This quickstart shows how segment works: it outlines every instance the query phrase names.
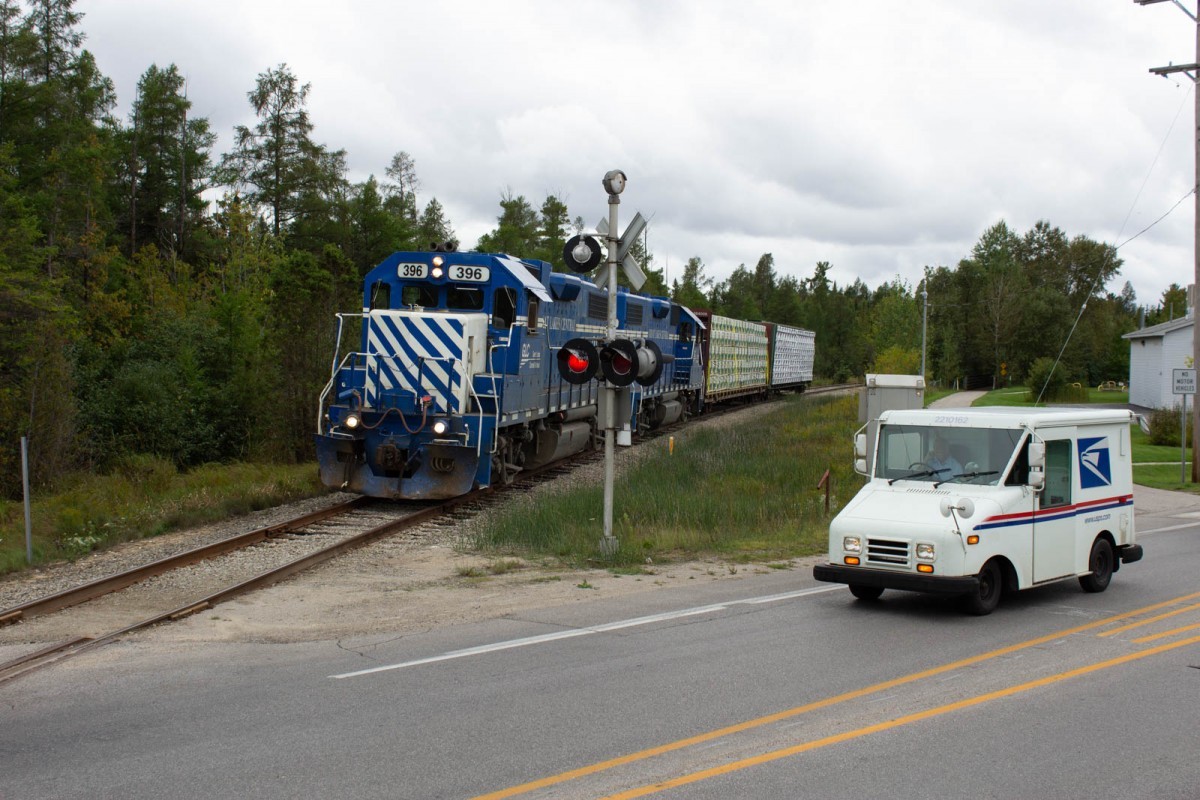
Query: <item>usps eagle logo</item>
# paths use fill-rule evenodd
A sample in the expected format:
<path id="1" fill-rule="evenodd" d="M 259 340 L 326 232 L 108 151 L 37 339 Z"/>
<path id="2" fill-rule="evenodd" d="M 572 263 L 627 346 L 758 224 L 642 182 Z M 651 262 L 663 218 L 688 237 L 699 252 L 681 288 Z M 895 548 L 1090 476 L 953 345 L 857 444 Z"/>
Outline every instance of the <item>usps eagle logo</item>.
<path id="1" fill-rule="evenodd" d="M 1080 470 L 1080 486 L 1084 489 L 1108 486 L 1112 483 L 1109 448 L 1106 436 L 1095 438 L 1082 438 L 1078 439 Z"/>

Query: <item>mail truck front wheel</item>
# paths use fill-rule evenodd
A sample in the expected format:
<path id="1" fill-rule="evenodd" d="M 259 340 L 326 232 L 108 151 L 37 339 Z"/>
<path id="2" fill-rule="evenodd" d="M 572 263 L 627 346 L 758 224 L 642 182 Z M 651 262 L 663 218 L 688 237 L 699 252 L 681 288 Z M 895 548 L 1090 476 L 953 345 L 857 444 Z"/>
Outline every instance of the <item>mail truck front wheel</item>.
<path id="1" fill-rule="evenodd" d="M 866 601 L 870 601 L 877 600 L 882 594 L 884 590 L 883 587 L 871 586 L 867 586 L 859 584 L 849 584 L 849 590 L 855 598 Z"/>
<path id="2" fill-rule="evenodd" d="M 978 574 L 978 589 L 963 596 L 963 605 L 966 612 L 973 615 L 980 616 L 990 614 L 998 606 L 1002 592 L 1002 573 L 996 561 L 992 560 L 987 562 Z"/>
<path id="3" fill-rule="evenodd" d="M 1103 592 L 1109 584 L 1114 570 L 1114 554 L 1112 546 L 1108 539 L 1100 535 L 1093 543 L 1088 564 L 1091 571 L 1090 574 L 1078 577 L 1080 584 L 1084 591 L 1094 593 Z"/>

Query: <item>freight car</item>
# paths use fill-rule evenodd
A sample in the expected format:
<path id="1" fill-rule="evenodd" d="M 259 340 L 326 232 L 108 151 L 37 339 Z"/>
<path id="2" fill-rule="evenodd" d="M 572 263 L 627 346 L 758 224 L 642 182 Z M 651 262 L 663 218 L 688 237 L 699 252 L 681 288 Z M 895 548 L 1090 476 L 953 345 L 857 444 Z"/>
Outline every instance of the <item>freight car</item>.
<path id="1" fill-rule="evenodd" d="M 559 358 L 570 342 L 604 337 L 608 311 L 608 291 L 575 274 L 554 273 L 549 263 L 497 254 L 444 252 L 397 252 L 366 275 L 362 313 L 338 314 L 337 348 L 329 381 L 320 395 L 315 441 L 321 480 L 328 486 L 387 499 L 438 499 L 458 496 L 476 488 L 510 481 L 518 471 L 540 466 L 592 447 L 602 436 L 597 420 L 603 386 L 597 380 L 567 381 Z M 629 426 L 631 434 L 679 421 L 713 403 L 785 389 L 802 389 L 812 380 L 813 332 L 771 323 L 747 322 L 691 310 L 666 298 L 638 296 L 622 288 L 617 291 L 617 337 L 637 342 L 655 361 L 630 389 Z M 343 344 L 348 323 L 357 326 L 357 345 Z"/>
<path id="2" fill-rule="evenodd" d="M 762 396 L 785 390 L 803 391 L 812 382 L 815 351 L 815 334 L 811 331 L 781 324 L 740 320 L 713 314 L 706 310 L 697 310 L 696 314 L 705 325 L 700 346 L 706 364 L 704 401 L 714 403 L 741 397 Z"/>

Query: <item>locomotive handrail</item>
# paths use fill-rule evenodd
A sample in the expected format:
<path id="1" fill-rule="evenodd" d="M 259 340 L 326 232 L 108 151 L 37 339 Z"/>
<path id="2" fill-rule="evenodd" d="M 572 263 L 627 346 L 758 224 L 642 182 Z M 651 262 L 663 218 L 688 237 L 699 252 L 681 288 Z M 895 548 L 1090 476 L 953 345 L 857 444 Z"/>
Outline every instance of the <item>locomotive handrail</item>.
<path id="1" fill-rule="evenodd" d="M 327 398 L 335 383 L 339 372 L 344 367 L 347 360 L 360 354 L 352 352 L 345 355 L 340 363 L 335 360 L 333 371 L 320 396 L 318 405 L 317 428 L 317 433 L 322 435 L 322 422 L 324 418 L 324 410 Z M 328 435 L 335 435 L 331 427 Z"/>
<path id="2" fill-rule="evenodd" d="M 324 416 L 325 401 L 336 380 L 337 375 L 347 359 L 355 353 L 348 353 L 339 364 L 338 354 L 340 350 L 345 318 L 354 316 L 359 317 L 366 316 L 360 312 L 337 312 L 335 315 L 338 321 L 333 354 L 331 361 L 331 372 L 329 380 L 323 389 L 319 398 L 316 429 L 318 434 L 322 434 L 322 423 Z M 331 428 L 330 435 L 333 433 Z"/>
<path id="3" fill-rule="evenodd" d="M 487 369 L 492 381 L 492 395 L 495 401 L 495 406 L 493 414 L 493 431 L 499 431 L 500 400 L 496 377 L 498 373 L 495 367 L 495 352 L 502 349 L 506 351 L 511 344 L 511 337 L 502 341 L 498 340 L 489 346 Z M 477 456 L 481 455 L 482 439 L 483 411 L 482 405 L 476 395 L 476 401 L 479 406 L 480 427 L 481 433 L 480 440 L 477 444 Z M 493 432 L 491 448 L 488 455 L 494 455 L 498 453 L 498 436 Z M 474 387 L 472 382 L 472 393 L 474 393 Z"/>

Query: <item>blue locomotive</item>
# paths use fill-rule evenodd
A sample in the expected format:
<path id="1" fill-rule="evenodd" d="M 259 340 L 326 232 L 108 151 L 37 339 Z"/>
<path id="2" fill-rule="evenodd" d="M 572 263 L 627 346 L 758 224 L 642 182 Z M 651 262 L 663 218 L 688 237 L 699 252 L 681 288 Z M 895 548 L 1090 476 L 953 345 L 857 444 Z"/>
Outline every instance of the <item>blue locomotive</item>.
<path id="1" fill-rule="evenodd" d="M 565 378 L 557 360 L 568 342 L 603 338 L 608 315 L 608 291 L 574 274 L 554 273 L 548 263 L 505 255 L 450 252 L 395 252 L 366 275 L 362 314 L 339 314 L 338 344 L 331 377 L 320 398 L 316 447 L 321 479 L 328 486 L 377 497 L 400 499 L 441 499 L 509 480 L 520 470 L 536 467 L 590 448 L 603 434 L 596 422 L 603 386 L 597 381 L 573 382 Z M 644 297 L 619 289 L 617 295 L 618 334 L 662 355 L 658 368 L 632 387 L 629 427 L 633 431 L 676 422 L 703 404 L 702 323 L 695 313 L 665 298 Z M 342 333 L 351 319 L 359 326 L 358 348 L 345 353 Z"/>

